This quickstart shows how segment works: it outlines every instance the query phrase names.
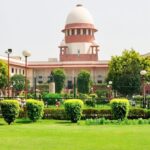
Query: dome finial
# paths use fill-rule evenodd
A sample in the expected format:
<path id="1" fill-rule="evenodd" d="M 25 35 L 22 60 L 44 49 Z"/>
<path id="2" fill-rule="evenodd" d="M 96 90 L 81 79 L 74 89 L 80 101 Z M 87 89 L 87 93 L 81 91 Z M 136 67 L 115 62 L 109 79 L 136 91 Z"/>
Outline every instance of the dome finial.
<path id="1" fill-rule="evenodd" d="M 76 7 L 82 7 L 84 5 L 80 4 L 77 4 Z"/>

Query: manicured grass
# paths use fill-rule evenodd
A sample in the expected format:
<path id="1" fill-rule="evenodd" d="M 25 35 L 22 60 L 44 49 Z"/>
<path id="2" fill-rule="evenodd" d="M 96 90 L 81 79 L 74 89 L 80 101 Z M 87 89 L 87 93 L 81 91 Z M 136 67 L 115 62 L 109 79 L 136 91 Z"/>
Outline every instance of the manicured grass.
<path id="1" fill-rule="evenodd" d="M 31 149 L 40 150 L 150 150 L 150 125 L 93 125 L 91 126 L 85 125 L 83 121 L 78 124 L 72 124 L 66 121 L 46 120 L 42 120 L 35 123 L 31 123 L 27 120 L 17 120 L 17 122 L 11 125 L 7 125 L 1 118 L 0 121 L 0 150 L 33 150 Z"/>

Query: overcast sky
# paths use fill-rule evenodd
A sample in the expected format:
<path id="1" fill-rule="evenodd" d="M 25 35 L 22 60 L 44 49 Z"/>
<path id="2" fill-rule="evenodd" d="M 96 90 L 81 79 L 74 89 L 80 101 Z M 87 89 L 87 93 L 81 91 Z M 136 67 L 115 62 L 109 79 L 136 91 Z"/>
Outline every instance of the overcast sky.
<path id="1" fill-rule="evenodd" d="M 0 55 L 6 56 L 5 51 L 9 48 L 13 49 L 13 55 L 22 55 L 22 51 L 26 49 L 31 51 L 32 55 L 29 60 L 42 60 L 46 61 L 48 58 L 53 57 L 59 58 L 59 49 L 58 47 L 64 36 L 61 30 L 64 28 L 67 15 L 75 5 L 79 3 L 83 4 L 85 8 L 87 8 L 93 17 L 96 27 L 98 31 L 95 35 L 97 42 L 100 44 L 99 59 L 103 60 L 110 59 L 112 55 L 120 55 L 124 49 L 128 49 L 132 48 L 136 50 L 142 54 L 150 52 L 150 0 L 53 0 L 0 0 Z"/>

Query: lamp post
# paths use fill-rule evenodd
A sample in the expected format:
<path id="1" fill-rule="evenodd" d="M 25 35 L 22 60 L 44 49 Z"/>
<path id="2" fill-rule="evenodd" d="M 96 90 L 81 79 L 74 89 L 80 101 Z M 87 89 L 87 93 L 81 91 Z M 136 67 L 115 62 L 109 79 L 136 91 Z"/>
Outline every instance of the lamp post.
<path id="1" fill-rule="evenodd" d="M 73 85 L 74 93 L 74 98 L 76 98 L 76 77 L 74 77 L 74 87 Z"/>
<path id="2" fill-rule="evenodd" d="M 145 70 L 141 70 L 140 73 L 142 81 L 142 88 L 143 102 L 142 104 L 144 109 L 146 106 L 145 92 L 145 76 L 147 73 L 147 71 Z"/>
<path id="3" fill-rule="evenodd" d="M 30 51 L 24 50 L 22 53 L 25 58 L 25 91 L 24 89 L 25 93 L 25 99 L 27 99 L 27 85 L 28 87 L 27 83 L 28 85 L 27 80 L 27 57 L 31 56 L 31 55 Z"/>
<path id="4" fill-rule="evenodd" d="M 107 88 L 108 86 L 109 89 L 109 101 L 111 99 L 112 95 L 111 91 L 112 89 L 112 81 L 109 81 L 108 84 Z"/>
<path id="5" fill-rule="evenodd" d="M 8 87 L 7 91 L 8 89 L 8 99 L 10 95 L 9 92 L 10 92 L 9 89 L 10 91 L 10 86 L 9 81 L 10 77 L 9 64 L 10 66 L 9 60 L 11 52 L 12 54 L 12 49 L 9 49 L 4 52 L 7 53 L 8 58 L 7 62 L 8 60 L 8 74 L 7 83 L 8 81 L 7 85 L 8 83 L 7 89 Z"/>

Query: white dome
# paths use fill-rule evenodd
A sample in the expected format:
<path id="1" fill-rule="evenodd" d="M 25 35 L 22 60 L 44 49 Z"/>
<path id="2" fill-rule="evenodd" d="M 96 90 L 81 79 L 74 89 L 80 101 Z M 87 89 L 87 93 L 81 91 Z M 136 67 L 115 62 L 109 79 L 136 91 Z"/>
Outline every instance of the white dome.
<path id="1" fill-rule="evenodd" d="M 95 25 L 94 24 L 93 19 L 91 15 L 87 9 L 83 7 L 81 7 L 83 6 L 79 4 L 74 8 L 73 8 L 67 17 L 66 22 L 66 24 L 79 23 L 87 23 Z"/>

